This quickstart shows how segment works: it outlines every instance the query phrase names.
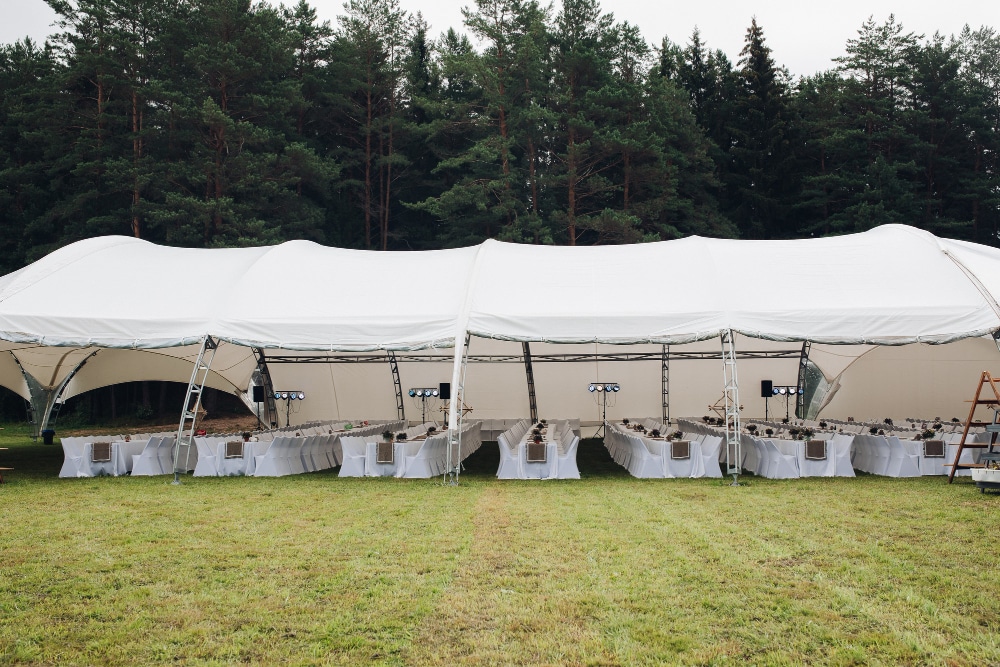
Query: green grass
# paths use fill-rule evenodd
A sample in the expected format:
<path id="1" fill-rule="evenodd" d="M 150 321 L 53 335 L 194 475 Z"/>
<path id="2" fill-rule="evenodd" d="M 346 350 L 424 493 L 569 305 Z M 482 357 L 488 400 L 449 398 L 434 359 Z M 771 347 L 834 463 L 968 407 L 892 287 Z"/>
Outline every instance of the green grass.
<path id="1" fill-rule="evenodd" d="M 614 465 L 598 441 L 585 441 L 580 450 L 581 481 L 501 482 L 494 478 L 498 456 L 490 444 L 474 456 L 458 487 L 441 487 L 439 480 L 339 479 L 331 472 L 284 478 L 187 479 L 177 488 L 165 478 L 57 479 L 62 448 L 32 445 L 21 430 L 0 430 L 0 464 L 16 467 L 0 490 L 0 664 L 290 663 L 295 664 L 919 664 L 978 665 L 1000 663 L 1000 597 L 997 593 L 998 495 L 981 495 L 968 481 L 949 486 L 944 479 L 893 480 L 874 477 L 780 481 L 749 479 L 747 487 L 731 488 L 716 480 L 635 480 Z"/>

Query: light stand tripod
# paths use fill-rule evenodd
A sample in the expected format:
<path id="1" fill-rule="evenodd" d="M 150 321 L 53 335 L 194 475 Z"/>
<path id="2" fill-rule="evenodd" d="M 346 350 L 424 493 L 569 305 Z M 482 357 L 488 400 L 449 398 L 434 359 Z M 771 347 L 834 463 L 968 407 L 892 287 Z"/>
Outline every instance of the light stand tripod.
<path id="1" fill-rule="evenodd" d="M 609 383 L 591 382 L 588 386 L 588 391 L 595 393 L 601 397 L 594 396 L 601 408 L 601 421 L 598 429 L 594 436 L 595 438 L 604 436 L 604 429 L 606 421 L 607 401 L 608 395 L 620 391 L 620 385 L 617 383 Z"/>

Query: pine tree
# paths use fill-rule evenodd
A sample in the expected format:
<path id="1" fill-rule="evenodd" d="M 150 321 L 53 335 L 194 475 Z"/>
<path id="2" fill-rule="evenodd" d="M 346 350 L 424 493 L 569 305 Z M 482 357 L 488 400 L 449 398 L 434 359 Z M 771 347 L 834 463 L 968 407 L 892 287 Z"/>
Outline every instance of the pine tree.
<path id="1" fill-rule="evenodd" d="M 730 208 L 729 214 L 745 238 L 769 238 L 786 236 L 785 221 L 787 201 L 795 192 L 792 172 L 789 168 L 791 127 L 788 106 L 789 90 L 786 73 L 777 68 L 764 38 L 763 31 L 754 18 L 747 31 L 745 44 L 740 61 L 740 87 L 735 102 L 732 126 L 731 170 L 726 180 Z"/>

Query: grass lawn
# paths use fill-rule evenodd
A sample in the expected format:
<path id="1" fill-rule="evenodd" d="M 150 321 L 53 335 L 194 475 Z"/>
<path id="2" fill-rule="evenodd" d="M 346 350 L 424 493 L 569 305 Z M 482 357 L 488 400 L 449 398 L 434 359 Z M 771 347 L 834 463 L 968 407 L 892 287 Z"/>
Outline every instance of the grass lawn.
<path id="1" fill-rule="evenodd" d="M 32 444 L 22 431 L 7 427 L 0 436 L 0 465 L 14 466 L 0 492 L 0 664 L 290 663 L 295 664 L 922 664 L 979 665 L 1000 663 L 1000 605 L 997 539 L 1000 496 L 980 493 L 966 480 L 949 486 L 943 478 L 896 480 L 873 477 L 776 481 L 748 478 L 746 487 L 731 488 L 718 480 L 636 480 L 613 464 L 598 440 L 583 441 L 579 452 L 580 481 L 498 482 L 496 447 L 488 443 L 471 460 L 459 487 L 442 487 L 440 480 L 338 479 L 335 471 L 283 478 L 188 478 L 177 488 L 166 478 L 57 479 L 62 448 Z"/>

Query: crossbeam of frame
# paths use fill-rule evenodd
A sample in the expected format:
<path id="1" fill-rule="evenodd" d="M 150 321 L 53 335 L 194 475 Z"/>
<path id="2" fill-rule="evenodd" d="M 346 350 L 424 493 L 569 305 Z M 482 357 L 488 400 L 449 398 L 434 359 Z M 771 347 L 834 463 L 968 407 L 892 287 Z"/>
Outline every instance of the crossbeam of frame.
<path id="1" fill-rule="evenodd" d="M 639 353 L 539 354 L 532 352 L 530 356 L 531 364 L 546 363 L 636 362 L 653 362 L 662 363 L 663 357 L 662 352 Z M 373 363 L 384 364 L 386 360 L 386 354 L 347 354 L 337 355 L 326 354 L 315 356 L 276 355 L 267 357 L 268 364 L 301 364 L 308 363 L 331 364 Z M 736 355 L 736 359 L 800 359 L 802 352 L 801 348 L 792 350 L 742 351 Z M 397 364 L 410 363 L 452 363 L 454 359 L 453 355 L 437 354 L 419 355 L 411 354 L 402 354 L 397 352 L 395 356 Z M 525 364 L 525 357 L 522 353 L 511 355 L 468 355 L 468 363 L 508 363 Z M 679 351 L 672 347 L 670 351 L 670 361 L 697 360 L 708 360 L 719 361 L 719 352 L 689 352 Z"/>

